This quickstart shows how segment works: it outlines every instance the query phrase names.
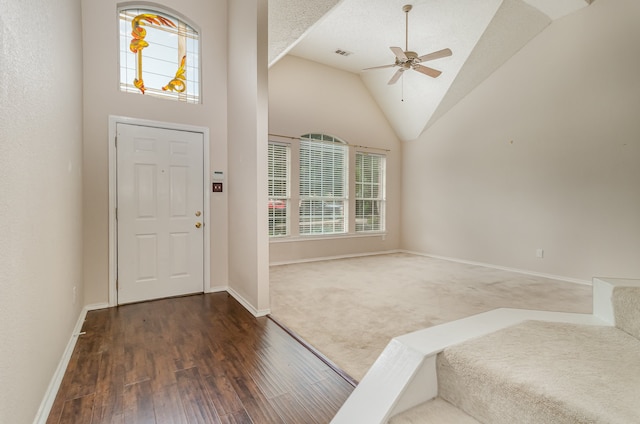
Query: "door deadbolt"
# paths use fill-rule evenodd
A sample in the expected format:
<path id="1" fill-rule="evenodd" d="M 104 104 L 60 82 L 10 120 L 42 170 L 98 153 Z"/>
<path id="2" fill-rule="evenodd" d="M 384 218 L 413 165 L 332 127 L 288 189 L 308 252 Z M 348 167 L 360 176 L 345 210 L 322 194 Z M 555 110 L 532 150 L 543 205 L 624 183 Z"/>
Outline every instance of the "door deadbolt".
<path id="1" fill-rule="evenodd" d="M 197 217 L 201 216 L 201 211 L 196 211 L 195 214 L 196 218 Z"/>

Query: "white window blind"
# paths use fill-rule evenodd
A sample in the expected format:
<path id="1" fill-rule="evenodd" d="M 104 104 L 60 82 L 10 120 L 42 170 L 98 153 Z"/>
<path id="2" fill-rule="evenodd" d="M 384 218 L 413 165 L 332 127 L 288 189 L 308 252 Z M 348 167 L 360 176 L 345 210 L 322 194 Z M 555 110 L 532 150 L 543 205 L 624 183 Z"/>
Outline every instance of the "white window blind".
<path id="1" fill-rule="evenodd" d="M 385 228 L 384 211 L 385 213 L 385 164 L 386 158 L 381 155 L 370 154 L 357 151 L 356 156 L 355 184 L 356 188 L 356 232 L 379 231 L 383 231 Z"/>
<path id="2" fill-rule="evenodd" d="M 283 144 L 269 142 L 268 149 L 268 204 L 269 236 L 285 236 L 289 234 L 289 216 L 290 192 L 289 188 L 290 170 L 290 146 Z"/>
<path id="3" fill-rule="evenodd" d="M 322 134 L 308 134 L 301 137 L 300 146 L 300 170 L 299 193 L 300 197 L 299 220 L 299 232 L 302 235 L 346 233 L 346 219 L 347 191 L 346 187 L 348 150 L 347 145 L 338 139 Z"/>

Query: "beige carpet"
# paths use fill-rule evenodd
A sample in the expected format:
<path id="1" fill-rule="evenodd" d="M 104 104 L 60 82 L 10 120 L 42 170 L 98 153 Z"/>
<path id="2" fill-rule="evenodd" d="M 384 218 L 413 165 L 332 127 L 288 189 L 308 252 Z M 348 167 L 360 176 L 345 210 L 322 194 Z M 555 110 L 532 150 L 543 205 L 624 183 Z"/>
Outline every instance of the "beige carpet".
<path id="1" fill-rule="evenodd" d="M 271 310 L 273 316 L 308 342 L 357 380 L 361 380 L 368 369 L 393 337 L 417 330 L 501 307 L 587 313 L 591 312 L 592 295 L 590 286 L 559 281 L 402 253 L 278 266 L 271 267 Z"/>
<path id="2" fill-rule="evenodd" d="M 640 340 L 614 327 L 605 327 L 534 321 L 528 321 L 445 349 L 437 358 L 438 394 L 481 422 L 496 424 L 561 424 L 596 423 L 621 424 L 640 423 Z"/>

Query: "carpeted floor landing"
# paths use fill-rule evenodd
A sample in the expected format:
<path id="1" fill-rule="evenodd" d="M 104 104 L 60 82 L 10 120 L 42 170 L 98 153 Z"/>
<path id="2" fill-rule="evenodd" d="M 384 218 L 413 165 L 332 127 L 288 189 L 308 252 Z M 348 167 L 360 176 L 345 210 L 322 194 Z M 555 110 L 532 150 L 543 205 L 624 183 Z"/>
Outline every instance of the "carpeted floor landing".
<path id="1" fill-rule="evenodd" d="M 407 333 L 501 307 L 585 313 L 590 313 L 592 306 L 591 286 L 577 284 L 403 253 L 383 255 L 276 266 L 271 267 L 270 274 L 271 311 L 273 316 L 329 358 L 356 380 L 360 380 L 392 338 Z"/>

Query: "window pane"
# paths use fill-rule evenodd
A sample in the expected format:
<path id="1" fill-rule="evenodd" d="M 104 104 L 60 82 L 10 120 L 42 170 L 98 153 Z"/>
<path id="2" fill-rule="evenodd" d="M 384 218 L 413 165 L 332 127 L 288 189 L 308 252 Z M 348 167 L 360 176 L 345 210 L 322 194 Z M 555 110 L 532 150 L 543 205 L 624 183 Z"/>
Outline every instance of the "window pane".
<path id="1" fill-rule="evenodd" d="M 288 207 L 289 201 L 280 199 L 269 199 L 268 220 L 269 218 L 269 236 L 286 236 L 288 233 Z"/>
<path id="2" fill-rule="evenodd" d="M 300 234 L 327 234 L 342 233 L 345 231 L 344 210 L 344 202 L 335 200 L 328 201 L 324 200 L 301 200 L 300 209 Z"/>
<path id="3" fill-rule="evenodd" d="M 268 180 L 269 200 L 268 204 L 269 236 L 284 236 L 288 235 L 289 221 L 289 208 L 290 200 L 289 187 L 290 147 L 287 145 L 279 144 L 270 142 L 268 146 Z"/>
<path id="4" fill-rule="evenodd" d="M 300 193 L 299 230 L 300 234 L 333 234 L 346 232 L 345 208 L 347 195 L 346 183 L 347 175 L 347 156 L 348 150 L 346 144 L 330 136 L 319 134 L 309 134 L 302 137 L 300 144 L 300 161 L 299 166 L 300 176 L 299 187 Z"/>
<path id="5" fill-rule="evenodd" d="M 375 155 L 356 152 L 356 232 L 377 231 L 384 231 L 384 179 L 385 157 L 381 155 Z"/>

